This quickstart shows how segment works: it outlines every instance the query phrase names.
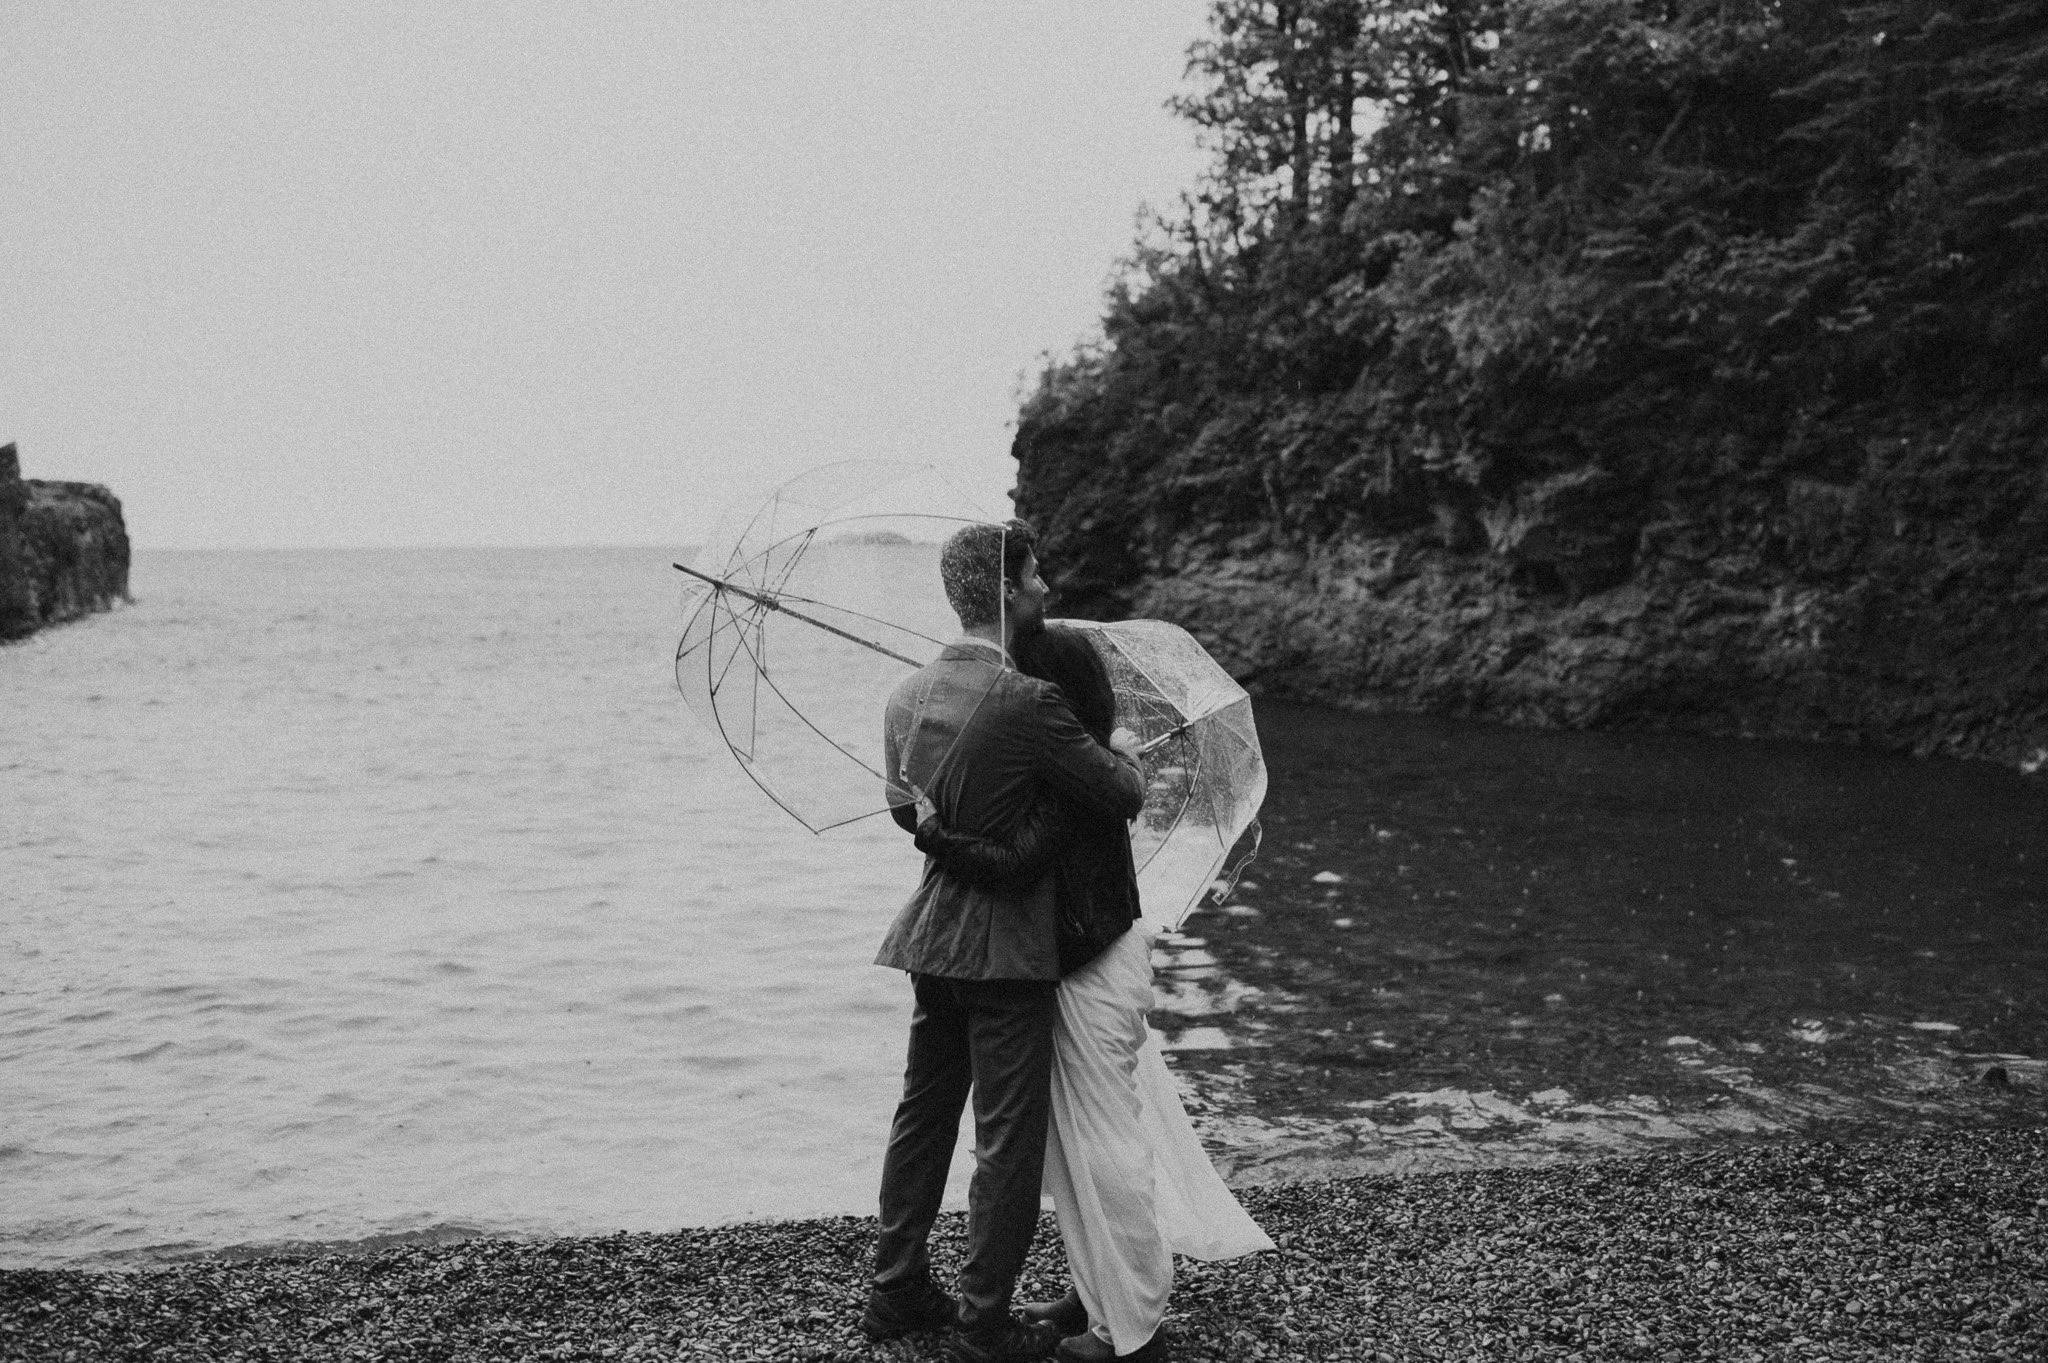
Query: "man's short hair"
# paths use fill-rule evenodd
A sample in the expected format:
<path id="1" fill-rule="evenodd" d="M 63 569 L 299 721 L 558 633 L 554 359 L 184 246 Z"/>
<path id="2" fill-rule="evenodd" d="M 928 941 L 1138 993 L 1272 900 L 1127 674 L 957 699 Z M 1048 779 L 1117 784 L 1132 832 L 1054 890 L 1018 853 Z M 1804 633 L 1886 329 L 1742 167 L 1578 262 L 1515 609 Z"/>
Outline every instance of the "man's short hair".
<path id="1" fill-rule="evenodd" d="M 1001 617 L 1003 584 L 1020 584 L 1024 565 L 1035 551 L 1036 532 L 1026 521 L 1013 519 L 1001 524 L 971 523 L 954 532 L 945 543 L 940 557 L 940 572 L 947 600 L 965 628 L 995 624 Z"/>

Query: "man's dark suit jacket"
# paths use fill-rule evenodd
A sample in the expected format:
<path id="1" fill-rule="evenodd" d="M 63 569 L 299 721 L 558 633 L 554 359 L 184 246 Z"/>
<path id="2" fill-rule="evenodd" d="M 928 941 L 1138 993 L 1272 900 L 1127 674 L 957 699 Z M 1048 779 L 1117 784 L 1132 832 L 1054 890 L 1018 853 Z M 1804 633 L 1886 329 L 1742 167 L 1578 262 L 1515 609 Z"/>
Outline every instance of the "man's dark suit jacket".
<path id="1" fill-rule="evenodd" d="M 1055 686 L 1002 666 L 996 647 L 963 641 L 948 646 L 938 659 L 902 683 L 891 696 L 885 715 L 884 750 L 893 816 L 909 832 L 917 822 L 906 779 L 931 798 L 945 827 L 984 837 L 1006 837 L 1043 790 L 1108 817 L 1131 820 L 1141 809 L 1145 785 L 1135 762 L 1101 747 L 1082 727 Z M 1054 879 L 1048 871 L 1029 886 L 971 885 L 944 872 L 928 857 L 920 884 L 888 930 L 875 963 L 911 972 L 960 979 L 1058 980 L 1060 974 L 1054 932 Z"/>

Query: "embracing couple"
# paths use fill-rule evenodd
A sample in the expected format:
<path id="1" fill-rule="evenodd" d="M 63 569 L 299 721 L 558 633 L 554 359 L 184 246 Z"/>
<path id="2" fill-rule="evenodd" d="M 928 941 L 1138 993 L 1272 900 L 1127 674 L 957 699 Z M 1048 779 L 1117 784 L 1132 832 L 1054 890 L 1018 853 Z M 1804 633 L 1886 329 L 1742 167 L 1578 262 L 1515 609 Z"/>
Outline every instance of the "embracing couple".
<path id="1" fill-rule="evenodd" d="M 1083 631 L 1044 625 L 1045 595 L 1029 526 L 1016 522 L 964 526 L 943 547 L 939 573 L 964 635 L 894 691 L 884 721 L 891 813 L 927 856 L 920 884 L 887 933 L 876 963 L 909 972 L 915 997 L 903 1094 L 890 1130 L 881 1184 L 879 1241 L 862 1329 L 872 1340 L 943 1329 L 954 1360 L 1166 1358 L 1161 1326 L 1171 1285 L 1173 1253 L 1218 1260 L 1272 1247 L 1217 1176 L 1193 1133 L 1144 1017 L 1151 1004 L 1150 933 L 1142 920 L 1127 828 L 1146 798 L 1134 737 L 1114 727 L 1116 700 L 1105 663 Z M 934 1282 L 927 1250 L 969 1090 L 973 1096 L 976 1164 L 970 1187 L 967 1259 L 957 1275 L 957 1299 Z M 1035 1232 L 1042 1190 L 1051 1194 L 1074 1285 L 1062 1301 L 1010 1308 L 1014 1284 Z"/>

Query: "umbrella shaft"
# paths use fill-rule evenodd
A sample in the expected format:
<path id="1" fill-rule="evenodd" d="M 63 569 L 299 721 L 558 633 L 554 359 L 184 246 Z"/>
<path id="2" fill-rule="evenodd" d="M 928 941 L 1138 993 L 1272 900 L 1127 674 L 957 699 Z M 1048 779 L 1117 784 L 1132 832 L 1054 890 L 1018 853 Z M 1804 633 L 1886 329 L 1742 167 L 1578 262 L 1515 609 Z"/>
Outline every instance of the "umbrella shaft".
<path id="1" fill-rule="evenodd" d="M 733 592 L 770 609 L 777 610 L 796 619 L 915 668 L 923 666 L 913 659 L 789 607 L 771 597 L 746 589 L 675 562 L 672 567 L 713 585 L 719 589 Z"/>
<path id="2" fill-rule="evenodd" d="M 1191 726 L 1192 721 L 1173 728 L 1140 746 L 1138 751 L 1141 755 L 1152 751 L 1184 732 Z"/>

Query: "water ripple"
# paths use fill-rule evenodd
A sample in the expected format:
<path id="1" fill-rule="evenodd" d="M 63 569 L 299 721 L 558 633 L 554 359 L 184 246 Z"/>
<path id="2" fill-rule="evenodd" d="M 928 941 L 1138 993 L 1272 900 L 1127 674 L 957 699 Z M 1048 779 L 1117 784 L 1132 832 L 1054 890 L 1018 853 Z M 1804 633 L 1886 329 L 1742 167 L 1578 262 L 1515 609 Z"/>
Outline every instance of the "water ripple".
<path id="1" fill-rule="evenodd" d="M 867 1210 L 900 1073 L 908 985 L 868 964 L 882 928 L 918 872 L 908 841 L 874 826 L 816 840 L 783 819 L 699 733 L 667 682 L 675 609 L 668 551 L 462 551 L 165 554 L 136 554 L 133 608 L 99 628 L 67 628 L 0 652 L 0 685 L 34 724 L 0 729 L 0 802 L 26 815 L 7 839 L 11 909 L 0 951 L 0 1041 L 9 1084 L 0 1263 L 131 1262 L 207 1248 L 433 1235 L 449 1226 L 513 1232 L 657 1229 L 750 1216 Z"/>

